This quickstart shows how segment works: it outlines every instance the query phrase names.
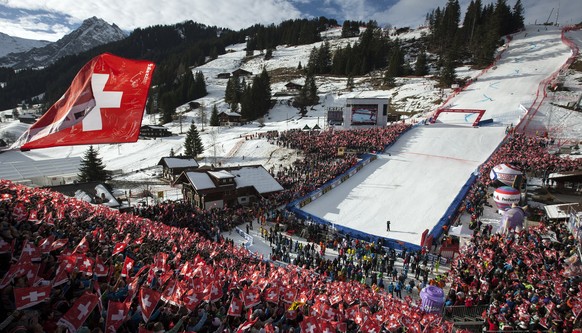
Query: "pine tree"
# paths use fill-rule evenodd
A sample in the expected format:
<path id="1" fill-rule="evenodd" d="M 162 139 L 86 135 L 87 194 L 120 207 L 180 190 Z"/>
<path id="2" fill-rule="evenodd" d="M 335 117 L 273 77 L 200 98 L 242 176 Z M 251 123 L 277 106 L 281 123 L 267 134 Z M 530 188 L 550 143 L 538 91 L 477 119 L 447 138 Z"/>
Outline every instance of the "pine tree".
<path id="1" fill-rule="evenodd" d="M 175 156 L 175 152 L 174 152 L 173 148 L 171 148 L 169 156 L 172 157 L 174 157 Z"/>
<path id="2" fill-rule="evenodd" d="M 414 71 L 414 75 L 419 76 L 423 76 L 427 74 L 428 74 L 427 62 L 427 58 L 426 53 L 423 49 L 419 54 L 416 61 Z"/>
<path id="3" fill-rule="evenodd" d="M 450 57 L 446 56 L 444 60 L 443 65 L 441 69 L 439 77 L 439 81 L 443 87 L 449 87 L 455 82 L 456 78 L 454 63 Z"/>
<path id="4" fill-rule="evenodd" d="M 524 28 L 524 9 L 521 0 L 517 0 L 513 8 L 512 15 L 512 32 L 515 32 L 519 30 Z"/>
<path id="5" fill-rule="evenodd" d="M 109 175 L 104 166 L 102 160 L 98 155 L 98 153 L 91 145 L 84 155 L 81 161 L 80 173 L 78 175 L 80 182 L 86 182 L 97 181 L 102 182 L 108 179 Z"/>
<path id="6" fill-rule="evenodd" d="M 199 133 L 194 122 L 192 122 L 190 128 L 187 133 L 184 144 L 185 155 L 195 158 L 199 155 L 203 153 L 204 149 Z"/>
<path id="7" fill-rule="evenodd" d="M 218 111 L 215 103 L 214 105 L 211 113 L 210 122 L 210 126 L 219 126 L 220 124 L 219 122 Z"/>

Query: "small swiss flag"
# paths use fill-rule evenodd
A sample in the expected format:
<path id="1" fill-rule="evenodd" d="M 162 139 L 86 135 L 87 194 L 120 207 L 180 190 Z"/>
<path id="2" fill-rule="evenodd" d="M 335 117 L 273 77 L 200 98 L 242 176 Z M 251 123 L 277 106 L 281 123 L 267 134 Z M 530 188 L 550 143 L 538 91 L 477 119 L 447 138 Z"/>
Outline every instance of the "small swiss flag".
<path id="1" fill-rule="evenodd" d="M 50 297 L 51 290 L 51 286 L 40 286 L 42 287 L 18 288 L 14 288 L 14 292 L 15 302 L 17 310 L 20 310 L 37 305 Z"/>

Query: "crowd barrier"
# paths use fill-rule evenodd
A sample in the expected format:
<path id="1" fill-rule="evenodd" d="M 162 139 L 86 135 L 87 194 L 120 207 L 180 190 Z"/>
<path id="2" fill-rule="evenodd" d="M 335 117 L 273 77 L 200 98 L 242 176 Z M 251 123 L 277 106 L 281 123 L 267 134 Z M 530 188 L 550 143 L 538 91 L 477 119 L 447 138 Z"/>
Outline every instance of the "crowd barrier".
<path id="1" fill-rule="evenodd" d="M 254 244 L 254 238 L 250 235 L 248 234 L 238 227 L 236 227 L 235 230 L 239 235 L 245 239 L 245 243 L 243 244 L 247 249 Z"/>
<path id="2" fill-rule="evenodd" d="M 532 119 L 534 118 L 547 96 L 547 88 L 553 83 L 554 85 L 559 74 L 570 66 L 576 59 L 580 50 L 577 45 L 564 35 L 565 33 L 570 31 L 580 29 L 573 26 L 563 27 L 561 31 L 561 39 L 564 44 L 571 48 L 571 55 L 561 67 L 547 78 L 541 81 L 538 87 L 534 101 L 531 106 L 527 110 L 526 114 L 516 127 L 516 131 L 522 133 L 526 132 Z"/>

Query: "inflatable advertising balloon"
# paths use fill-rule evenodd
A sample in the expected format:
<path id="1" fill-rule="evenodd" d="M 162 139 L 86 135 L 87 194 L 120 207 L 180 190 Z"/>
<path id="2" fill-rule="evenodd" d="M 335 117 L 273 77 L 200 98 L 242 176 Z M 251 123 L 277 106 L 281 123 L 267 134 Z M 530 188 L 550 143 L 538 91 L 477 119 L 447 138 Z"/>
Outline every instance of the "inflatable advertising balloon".
<path id="1" fill-rule="evenodd" d="M 513 205 L 510 209 L 507 210 L 503 213 L 500 225 L 500 233 L 506 233 L 511 230 L 514 230 L 518 232 L 523 229 L 525 217 L 525 212 L 523 207 Z"/>
<path id="2" fill-rule="evenodd" d="M 510 164 L 499 164 L 491 169 L 490 174 L 490 179 L 501 184 L 509 186 L 513 186 L 516 179 L 520 180 L 523 175 L 521 171 L 516 167 Z"/>
<path id="3" fill-rule="evenodd" d="M 513 203 L 518 204 L 521 198 L 520 191 L 512 187 L 508 186 L 503 186 L 496 189 L 493 194 L 493 198 L 499 210 L 505 211 L 511 207 Z"/>

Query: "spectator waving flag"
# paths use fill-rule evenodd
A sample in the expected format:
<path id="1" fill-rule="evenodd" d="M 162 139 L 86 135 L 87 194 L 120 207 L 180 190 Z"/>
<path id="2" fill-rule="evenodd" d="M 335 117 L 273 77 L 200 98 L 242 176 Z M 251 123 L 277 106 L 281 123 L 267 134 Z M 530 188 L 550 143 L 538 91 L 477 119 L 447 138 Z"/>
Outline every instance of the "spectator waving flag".
<path id="1" fill-rule="evenodd" d="M 136 142 L 138 137 L 145 105 L 155 65 L 153 62 L 127 59 L 104 53 L 92 59 L 79 71 L 66 92 L 41 118 L 26 131 L 11 148 L 25 150 L 61 146 L 107 143 Z"/>
<path id="2" fill-rule="evenodd" d="M 99 299 L 97 295 L 90 293 L 85 293 L 75 301 L 73 305 L 62 318 L 59 318 L 58 325 L 64 326 L 71 332 L 76 332 L 82 325 L 87 319 L 93 310 L 97 306 Z"/>
<path id="3" fill-rule="evenodd" d="M 17 310 L 20 310 L 37 305 L 50 297 L 51 291 L 51 286 L 44 286 L 40 287 L 20 288 L 14 288 L 15 303 Z"/>

